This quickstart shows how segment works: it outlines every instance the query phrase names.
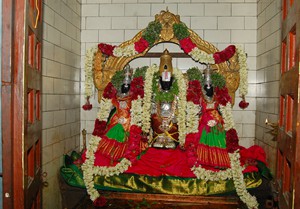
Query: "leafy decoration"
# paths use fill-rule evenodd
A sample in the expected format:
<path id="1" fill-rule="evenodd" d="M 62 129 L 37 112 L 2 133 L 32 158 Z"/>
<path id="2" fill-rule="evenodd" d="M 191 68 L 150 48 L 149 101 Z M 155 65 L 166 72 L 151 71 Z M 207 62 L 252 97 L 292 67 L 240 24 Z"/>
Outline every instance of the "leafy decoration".
<path id="1" fill-rule="evenodd" d="M 161 23 L 154 21 L 153 21 L 149 23 L 147 27 L 144 31 L 142 35 L 142 36 L 149 44 L 149 46 L 152 46 L 154 43 L 159 37 L 159 35 L 161 31 L 162 27 Z"/>
<path id="2" fill-rule="evenodd" d="M 186 73 L 187 73 L 188 79 L 189 81 L 196 80 L 200 81 L 201 84 L 203 81 L 203 76 L 199 68 L 197 67 L 191 67 L 193 68 L 189 68 Z"/>
<path id="3" fill-rule="evenodd" d="M 144 67 L 139 67 L 135 69 L 135 71 L 133 75 L 133 78 L 136 78 L 142 76 L 144 81 L 145 77 L 145 76 L 147 69 L 150 67 L 148 66 L 142 66 Z"/>
<path id="4" fill-rule="evenodd" d="M 211 76 L 212 81 L 212 85 L 215 87 L 223 88 L 226 84 L 226 80 L 225 79 L 221 74 L 217 73 L 212 73 Z"/>
<path id="5" fill-rule="evenodd" d="M 179 40 L 181 40 L 190 36 L 190 34 L 188 30 L 188 28 L 184 23 L 180 23 L 176 24 L 177 23 L 173 24 L 173 28 L 174 34 L 177 38 Z"/>
<path id="6" fill-rule="evenodd" d="M 121 71 L 117 71 L 114 75 L 111 80 L 111 82 L 113 85 L 117 90 L 121 89 L 121 86 L 125 77 L 124 72 L 123 70 L 119 70 Z"/>

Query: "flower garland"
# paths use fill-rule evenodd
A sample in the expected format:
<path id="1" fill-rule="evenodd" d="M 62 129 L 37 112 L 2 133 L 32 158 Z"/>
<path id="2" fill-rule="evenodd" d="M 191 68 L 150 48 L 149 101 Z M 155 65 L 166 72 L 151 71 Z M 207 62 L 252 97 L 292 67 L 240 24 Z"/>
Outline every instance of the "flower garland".
<path id="1" fill-rule="evenodd" d="M 232 111 L 232 107 L 230 102 L 227 102 L 226 106 L 224 106 L 220 104 L 220 111 L 224 119 L 224 127 L 225 131 L 228 131 L 230 129 L 235 129 L 235 124 L 233 118 Z"/>
<path id="2" fill-rule="evenodd" d="M 190 101 L 187 101 L 186 106 L 186 134 L 195 133 L 199 132 L 198 131 L 199 119 L 200 106 Z"/>
<path id="3" fill-rule="evenodd" d="M 85 58 L 85 93 L 86 97 L 89 97 L 93 95 L 93 90 L 92 90 L 94 85 L 93 82 L 93 66 L 94 54 L 97 52 L 98 48 L 96 47 L 92 47 L 86 51 Z"/>
<path id="4" fill-rule="evenodd" d="M 100 103 L 100 107 L 98 112 L 97 117 L 100 121 L 107 121 L 110 111 L 112 107 L 112 100 L 110 99 L 102 98 L 101 102 Z"/>
<path id="5" fill-rule="evenodd" d="M 247 58 L 245 53 L 241 47 L 242 46 L 237 46 L 238 58 L 240 66 L 239 74 L 240 74 L 239 92 L 239 95 L 242 97 L 246 95 L 247 95 L 248 91 L 248 76 L 247 65 L 247 61 L 246 63 Z"/>
<path id="6" fill-rule="evenodd" d="M 256 197 L 251 195 L 248 191 L 247 192 L 246 185 L 244 179 L 243 173 L 243 169 L 240 165 L 240 156 L 239 152 L 235 152 L 229 154 L 231 166 L 232 174 L 233 181 L 236 189 L 236 191 L 241 200 L 246 204 L 249 209 L 258 209 L 258 203 Z"/>
<path id="7" fill-rule="evenodd" d="M 142 125 L 143 123 L 142 129 L 144 133 L 149 133 L 151 126 L 151 119 L 150 117 L 151 113 L 152 95 L 152 84 L 154 73 L 158 72 L 159 68 L 154 64 L 147 69 L 145 77 L 144 92 L 144 97 L 142 119 Z"/>
<path id="8" fill-rule="evenodd" d="M 193 166 L 191 170 L 193 171 L 197 178 L 206 181 L 211 181 L 228 180 L 233 179 L 234 184 L 236 189 L 236 191 L 241 200 L 246 204 L 249 209 L 257 209 L 258 207 L 258 203 L 255 197 L 255 196 L 250 195 L 250 194 L 247 190 L 246 185 L 244 181 L 243 171 L 244 169 L 245 168 L 240 165 L 240 155 L 238 151 L 237 151 L 233 153 L 229 153 L 230 162 L 231 168 L 229 168 L 223 171 L 213 171 L 203 168 L 199 165 L 198 167 L 194 166 Z"/>
<path id="9" fill-rule="evenodd" d="M 100 166 L 94 166 L 95 157 L 94 153 L 96 152 L 98 145 L 101 140 L 101 138 L 97 136 L 92 136 L 89 141 L 89 145 L 86 152 L 86 159 L 82 166 L 83 174 L 83 178 L 85 185 L 87 189 L 87 193 L 90 195 L 90 199 L 94 202 L 95 201 L 100 197 L 100 193 L 94 188 L 94 177 L 98 175 L 105 176 L 119 175 L 121 173 L 125 172 L 131 166 L 131 162 L 128 159 L 124 158 L 115 166 L 114 167 Z"/>
<path id="10" fill-rule="evenodd" d="M 187 86 L 186 82 L 182 73 L 179 69 L 175 68 L 174 67 L 173 72 L 175 79 L 177 79 L 179 89 L 178 98 L 178 112 L 177 121 L 179 133 L 179 138 L 178 136 L 179 144 L 182 146 L 184 146 L 186 136 L 187 132 L 186 127 L 186 105 L 187 107 L 186 92 Z"/>

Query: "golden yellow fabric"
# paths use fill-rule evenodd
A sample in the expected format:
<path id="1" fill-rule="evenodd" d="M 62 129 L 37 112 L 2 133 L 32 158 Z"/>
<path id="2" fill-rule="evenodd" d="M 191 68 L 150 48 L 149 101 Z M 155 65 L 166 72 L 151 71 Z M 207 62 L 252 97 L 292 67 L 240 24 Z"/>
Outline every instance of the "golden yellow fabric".
<path id="1" fill-rule="evenodd" d="M 98 189 L 118 191 L 153 193 L 173 194 L 180 195 L 214 195 L 227 193 L 235 191 L 235 188 L 232 180 L 224 181 L 205 181 L 194 178 L 187 178 L 167 177 L 169 176 L 161 177 L 154 177 L 138 175 L 122 174 L 118 176 L 106 177 L 101 177 L 97 176 L 95 179 L 95 187 Z M 245 175 L 245 179 L 246 185 L 248 189 L 257 187 L 263 182 L 259 173 L 249 173 Z"/>

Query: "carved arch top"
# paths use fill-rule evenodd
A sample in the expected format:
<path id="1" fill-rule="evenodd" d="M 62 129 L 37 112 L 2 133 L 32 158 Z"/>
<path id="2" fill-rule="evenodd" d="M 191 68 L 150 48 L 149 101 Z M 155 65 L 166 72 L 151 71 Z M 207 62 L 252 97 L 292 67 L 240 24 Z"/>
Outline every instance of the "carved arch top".
<path id="1" fill-rule="evenodd" d="M 100 102 L 103 91 L 105 87 L 110 81 L 112 77 L 116 71 L 121 70 L 131 61 L 136 58 L 144 56 L 152 48 L 149 47 L 141 53 L 128 57 L 123 56 L 119 57 L 111 56 L 106 59 L 99 49 L 95 55 L 94 66 L 94 79 L 95 85 L 98 90 L 98 99 Z M 237 54 L 236 54 L 227 61 L 227 62 L 211 65 L 211 68 L 216 70 L 216 71 L 224 76 L 226 80 L 226 84 L 230 95 L 234 104 L 235 93 L 239 85 L 240 78 L 239 75 L 239 71 L 240 67 L 238 61 Z M 179 41 L 176 37 L 173 30 L 173 25 L 176 23 L 181 23 L 180 16 L 172 13 L 168 11 L 162 11 L 158 14 L 155 15 L 155 21 L 158 21 L 162 26 L 162 28 L 158 39 L 154 42 L 153 46 L 165 42 L 173 43 L 179 45 Z M 190 39 L 195 43 L 198 48 L 208 54 L 212 54 L 219 51 L 215 46 L 199 37 L 199 35 L 192 30 L 188 28 L 190 35 Z M 125 47 L 135 43 L 136 42 L 141 39 L 142 36 L 145 29 L 144 29 L 139 32 L 130 40 L 126 41 L 119 45 L 119 47 Z"/>

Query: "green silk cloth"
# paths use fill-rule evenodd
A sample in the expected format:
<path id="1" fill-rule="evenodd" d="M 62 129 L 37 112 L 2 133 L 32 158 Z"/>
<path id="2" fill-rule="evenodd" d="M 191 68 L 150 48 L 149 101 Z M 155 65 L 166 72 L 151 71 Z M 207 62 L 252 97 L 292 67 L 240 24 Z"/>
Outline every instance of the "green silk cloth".
<path id="1" fill-rule="evenodd" d="M 188 195 L 220 195 L 236 191 L 232 180 L 222 181 L 206 181 L 195 178 L 184 178 L 167 176 L 155 177 L 123 173 L 117 176 L 103 177 L 105 176 L 96 176 L 94 180 L 96 189 L 114 191 L 134 192 L 149 193 L 161 193 L 165 194 Z M 85 188 L 82 172 L 76 165 L 72 164 L 67 166 L 63 166 L 60 171 L 60 173 L 66 182 L 70 185 L 76 187 Z M 243 174 L 247 189 L 256 188 L 263 182 L 259 172 Z"/>
<path id="2" fill-rule="evenodd" d="M 199 142 L 206 145 L 210 146 L 215 147 L 226 149 L 226 140 L 225 142 L 226 137 L 226 133 L 225 131 L 221 131 L 216 127 L 212 127 L 210 132 L 206 133 L 208 132 L 204 129 L 202 130 L 202 134 L 200 139 Z"/>

